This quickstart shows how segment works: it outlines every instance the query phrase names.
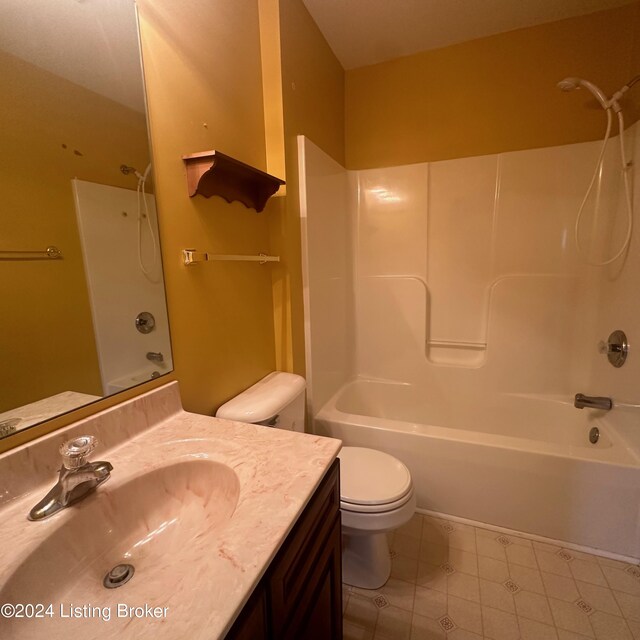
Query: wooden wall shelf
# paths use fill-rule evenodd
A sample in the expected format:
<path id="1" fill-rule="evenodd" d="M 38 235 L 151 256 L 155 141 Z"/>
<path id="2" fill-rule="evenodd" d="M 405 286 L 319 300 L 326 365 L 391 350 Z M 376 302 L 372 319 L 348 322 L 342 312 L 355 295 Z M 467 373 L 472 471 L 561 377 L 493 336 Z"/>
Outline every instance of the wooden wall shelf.
<path id="1" fill-rule="evenodd" d="M 264 208 L 268 199 L 277 192 L 284 181 L 215 150 L 182 156 L 186 166 L 189 197 L 193 197 L 198 194 L 208 198 L 214 195 L 218 195 L 230 203 L 237 200 L 249 208 L 253 208 L 260 213 Z"/>

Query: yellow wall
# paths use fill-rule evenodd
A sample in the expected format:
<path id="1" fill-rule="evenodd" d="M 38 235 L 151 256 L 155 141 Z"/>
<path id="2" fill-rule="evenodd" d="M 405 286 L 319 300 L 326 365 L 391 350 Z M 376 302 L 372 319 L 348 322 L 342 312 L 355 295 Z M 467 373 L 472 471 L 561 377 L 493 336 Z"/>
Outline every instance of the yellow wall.
<path id="1" fill-rule="evenodd" d="M 287 197 L 276 200 L 277 208 L 270 220 L 272 250 L 282 255 L 283 263 L 274 269 L 274 304 L 277 362 L 279 367 L 304 375 L 304 329 L 300 237 L 296 135 L 305 135 L 338 161 L 344 164 L 344 71 L 301 0 L 279 0 L 285 157 L 286 163 Z"/>
<path id="2" fill-rule="evenodd" d="M 186 0 L 178 4 L 170 0 L 140 0 L 140 18 L 162 248 L 175 369 L 171 375 L 82 409 L 0 442 L 0 452 L 175 378 L 179 380 L 185 409 L 206 414 L 278 366 L 304 373 L 302 295 L 297 195 L 273 198 L 260 215 L 238 203 L 228 204 L 219 198 L 188 198 L 182 155 L 214 148 L 262 169 L 266 169 L 265 117 L 269 128 L 269 148 L 283 148 L 282 130 L 286 137 L 286 177 L 290 185 L 297 185 L 295 136 L 303 132 L 337 159 L 344 162 L 344 73 L 300 0 L 265 0 L 271 13 L 280 17 L 282 70 L 264 77 L 269 84 L 263 92 L 257 0 Z M 187 268 L 181 262 L 181 250 L 186 247 L 223 253 L 280 253 L 282 265 L 210 263 Z M 263 97 L 275 96 L 282 95 L 280 143 L 273 134 L 278 125 L 278 111 L 265 111 Z M 278 55 L 269 62 L 280 64 Z M 277 341 L 273 316 L 277 319 Z"/>
<path id="3" fill-rule="evenodd" d="M 186 0 L 177 4 L 172 0 L 142 0 L 140 6 L 142 40 L 159 214 L 159 220 L 175 369 L 186 410 L 208 413 L 239 391 L 265 375 L 275 367 L 271 280 L 270 267 L 251 263 L 208 263 L 186 268 L 181 262 L 181 249 L 191 248 L 218 253 L 253 254 L 270 251 L 268 225 L 271 203 L 261 215 L 237 202 L 230 205 L 219 198 L 188 197 L 182 155 L 214 148 L 265 171 L 265 135 L 257 0 Z"/>
<path id="4" fill-rule="evenodd" d="M 63 252 L 64 260 L 0 262 L 0 298 L 3 306 L 0 348 L 0 412 L 67 390 L 101 395 L 101 382 L 71 185 L 72 177 L 129 188 L 136 185 L 118 170 L 122 162 L 144 167 L 149 162 L 145 116 L 4 52 L 0 52 L 0 77 L 2 86 L 12 88 L 0 111 L 0 200 L 3 208 L 0 249 L 43 249 L 53 244 Z"/>
<path id="5" fill-rule="evenodd" d="M 640 71 L 637 36 L 640 32 L 640 2 L 620 8 L 504 33 L 346 72 L 346 146 L 347 168 L 356 169 L 398 165 L 564 144 L 603 137 L 606 120 L 589 93 L 582 91 L 566 94 L 556 89 L 556 82 L 567 76 L 579 76 L 591 80 L 610 95 Z M 626 113 L 630 122 L 638 118 L 638 110 L 630 105 Z"/>

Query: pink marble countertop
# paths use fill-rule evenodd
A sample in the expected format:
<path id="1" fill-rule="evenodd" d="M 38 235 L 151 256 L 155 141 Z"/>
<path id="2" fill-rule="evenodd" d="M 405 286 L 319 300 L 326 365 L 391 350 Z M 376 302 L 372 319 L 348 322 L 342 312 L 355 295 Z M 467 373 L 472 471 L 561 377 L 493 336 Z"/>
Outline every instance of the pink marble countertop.
<path id="1" fill-rule="evenodd" d="M 0 604 L 45 605 L 44 617 L 0 617 L 0 637 L 15 640 L 59 639 L 80 635 L 83 639 L 104 638 L 211 639 L 224 637 L 340 449 L 340 440 L 227 421 L 185 412 L 181 407 L 177 383 L 172 383 L 0 455 L 0 543 L 4 565 L 0 581 Z M 60 460 L 57 448 L 65 440 L 84 434 L 95 434 L 101 443 L 90 459 L 110 461 L 114 466 L 110 480 L 82 501 L 39 523 L 26 520 L 28 511 L 55 483 Z M 128 560 L 137 568 L 132 580 L 118 589 L 103 588 L 102 577 L 115 564 Z M 141 607 L 133 613 L 117 606 Z"/>

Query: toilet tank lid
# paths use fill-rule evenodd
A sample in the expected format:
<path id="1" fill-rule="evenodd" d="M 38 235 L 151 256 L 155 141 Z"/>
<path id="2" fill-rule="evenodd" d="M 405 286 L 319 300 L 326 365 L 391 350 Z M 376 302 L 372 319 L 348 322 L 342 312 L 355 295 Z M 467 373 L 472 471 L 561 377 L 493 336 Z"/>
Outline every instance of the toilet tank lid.
<path id="1" fill-rule="evenodd" d="M 271 373 L 220 407 L 216 413 L 216 417 L 231 420 L 249 423 L 258 423 L 269 419 L 276 415 L 305 390 L 305 379 L 299 375 L 277 371 Z"/>

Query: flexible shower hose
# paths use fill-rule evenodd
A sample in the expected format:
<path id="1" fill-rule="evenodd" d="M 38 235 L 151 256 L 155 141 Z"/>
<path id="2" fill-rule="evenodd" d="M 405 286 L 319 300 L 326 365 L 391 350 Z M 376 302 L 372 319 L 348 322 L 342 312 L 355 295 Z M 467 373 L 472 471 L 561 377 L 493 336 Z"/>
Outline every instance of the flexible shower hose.
<path id="1" fill-rule="evenodd" d="M 633 211 L 628 174 L 631 166 L 627 165 L 624 141 L 624 119 L 621 111 L 617 111 L 620 148 L 620 158 L 623 177 L 627 218 L 627 231 L 623 242 L 620 248 L 612 257 L 600 262 L 593 262 L 583 250 L 579 238 L 579 228 L 586 204 L 597 180 L 597 189 L 594 215 L 597 216 L 600 203 L 601 186 L 604 157 L 611 132 L 612 124 L 612 108 L 606 109 L 607 117 L 607 128 L 594 173 L 586 193 L 579 208 L 574 227 L 574 238 L 578 253 L 583 256 L 586 263 L 592 266 L 605 266 L 612 263 L 623 255 L 630 243 L 633 225 Z"/>

